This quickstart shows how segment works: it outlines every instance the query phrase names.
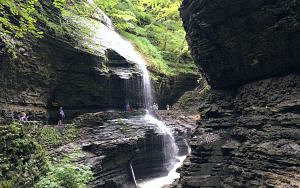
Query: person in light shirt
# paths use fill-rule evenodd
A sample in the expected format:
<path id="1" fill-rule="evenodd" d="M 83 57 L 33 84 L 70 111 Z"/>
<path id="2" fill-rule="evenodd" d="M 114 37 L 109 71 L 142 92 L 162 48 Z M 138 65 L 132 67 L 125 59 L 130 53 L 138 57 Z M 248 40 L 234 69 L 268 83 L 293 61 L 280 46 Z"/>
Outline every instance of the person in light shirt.
<path id="1" fill-rule="evenodd" d="M 19 117 L 19 121 L 22 123 L 29 121 L 28 120 L 28 115 L 27 117 L 25 112 L 21 112 Z"/>

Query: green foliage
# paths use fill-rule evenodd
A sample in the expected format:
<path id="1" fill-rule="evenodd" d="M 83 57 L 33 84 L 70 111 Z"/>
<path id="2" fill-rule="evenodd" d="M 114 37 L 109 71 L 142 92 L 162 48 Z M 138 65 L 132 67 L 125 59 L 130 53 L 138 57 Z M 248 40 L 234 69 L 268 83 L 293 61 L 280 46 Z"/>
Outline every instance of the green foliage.
<path id="1" fill-rule="evenodd" d="M 95 0 L 99 7 L 107 13 L 113 20 L 113 22 L 117 29 L 127 38 L 133 42 L 141 53 L 146 56 L 149 63 L 149 67 L 152 71 L 162 73 L 168 75 L 174 75 L 180 73 L 195 72 L 197 68 L 192 61 L 185 38 L 185 33 L 183 29 L 181 20 L 178 9 L 182 0 L 115 0 L 111 1 Z"/>
<path id="2" fill-rule="evenodd" d="M 33 16 L 38 13 L 37 12 L 36 7 L 38 0 L 25 0 L 27 1 L 19 0 L 0 0 L 0 33 L 5 34 L 11 34 L 18 38 L 22 38 L 25 34 L 30 33 L 34 34 L 35 36 L 40 37 L 42 36 L 43 32 L 39 31 L 36 25 L 37 19 Z"/>
<path id="3" fill-rule="evenodd" d="M 29 132 L 30 131 L 25 126 L 17 123 L 13 123 L 9 125 L 0 125 L 0 143 L 1 141 L 0 150 L 0 187 L 16 187 L 25 186 L 30 187 L 39 176 L 44 173 L 46 169 L 45 166 L 46 159 L 45 158 L 45 153 L 43 149 Z M 30 132 L 35 132 L 32 129 Z"/>
<path id="4" fill-rule="evenodd" d="M 79 152 L 68 155 L 63 159 L 56 163 L 50 162 L 46 157 L 43 147 L 47 148 L 57 146 L 74 141 L 78 134 L 76 128 L 72 125 L 66 126 L 62 131 L 55 127 L 41 127 L 35 124 L 24 124 L 13 123 L 9 125 L 0 125 L 0 140 L 2 144 L 0 146 L 0 187 L 6 188 L 21 187 L 31 187 L 34 185 L 39 188 L 46 187 L 55 188 L 66 187 L 75 188 L 84 187 L 92 177 L 92 173 L 90 167 L 83 165 L 76 164 L 74 160 L 81 156 Z M 37 184 L 36 182 L 40 178 Z"/>
<path id="5" fill-rule="evenodd" d="M 64 144 L 64 143 L 68 143 L 74 141 L 77 136 L 78 133 L 74 125 L 67 125 L 69 126 L 64 126 L 64 128 L 54 127 L 45 126 L 41 128 L 40 129 L 40 135 L 39 140 L 42 145 L 47 148 L 57 147 Z"/>
<path id="6" fill-rule="evenodd" d="M 53 0 L 53 4 L 55 8 L 56 7 L 58 9 L 63 10 L 64 5 L 65 7 L 66 0 Z"/>
<path id="7" fill-rule="evenodd" d="M 55 164 L 49 162 L 49 169 L 48 173 L 37 182 L 34 187 L 37 188 L 59 188 L 63 187 L 74 188 L 82 188 L 87 187 L 86 185 L 92 178 L 93 173 L 92 172 L 90 167 L 85 165 L 79 164 L 74 163 L 72 159 L 77 157 L 73 154 L 66 157 L 62 160 Z M 75 155 L 77 154 L 76 152 Z"/>
<path id="8" fill-rule="evenodd" d="M 41 38 L 43 36 L 45 28 L 42 28 L 45 26 L 54 31 L 61 34 L 65 34 L 72 30 L 74 27 L 69 24 L 62 21 L 62 13 L 68 10 L 65 8 L 67 7 L 73 11 L 80 11 L 82 16 L 84 11 L 86 15 L 87 13 L 86 6 L 81 5 L 80 6 L 81 2 L 70 0 L 53 0 L 49 1 L 29 0 L 0 0 L 0 28 L 1 38 L 8 34 L 17 38 L 23 38 L 27 34 L 32 34 L 37 37 Z"/>
<path id="9" fill-rule="evenodd" d="M 146 58 L 148 62 L 152 62 L 151 63 L 149 66 L 150 69 L 155 71 L 157 72 L 161 72 L 167 74 L 172 74 L 170 73 L 165 61 L 162 56 L 160 51 L 150 42 L 147 38 L 138 36 L 135 35 L 130 33 L 124 32 L 123 35 L 134 43 L 136 47 Z"/>
<path id="10" fill-rule="evenodd" d="M 95 3 L 111 17 L 116 28 L 126 37 L 131 40 L 146 58 L 149 62 L 148 67 L 154 72 L 162 73 L 168 75 L 174 75 L 178 73 L 195 72 L 196 68 L 191 58 L 185 38 L 185 33 L 183 29 L 181 20 L 178 9 L 182 0 L 111 0 L 107 1 L 101 0 L 94 0 Z M 76 23 L 80 20 L 79 17 L 95 18 L 97 14 L 97 8 L 86 1 L 78 0 L 51 0 L 47 1 L 31 0 L 0 0 L 0 27 L 1 39 L 6 38 L 2 36 L 9 35 L 20 38 L 29 33 L 41 38 L 44 34 L 50 35 L 63 40 L 67 43 L 78 44 L 76 40 L 88 35 L 92 32 L 90 28 L 81 26 Z M 6 41 L 7 47 L 13 57 L 16 57 L 14 46 Z"/>

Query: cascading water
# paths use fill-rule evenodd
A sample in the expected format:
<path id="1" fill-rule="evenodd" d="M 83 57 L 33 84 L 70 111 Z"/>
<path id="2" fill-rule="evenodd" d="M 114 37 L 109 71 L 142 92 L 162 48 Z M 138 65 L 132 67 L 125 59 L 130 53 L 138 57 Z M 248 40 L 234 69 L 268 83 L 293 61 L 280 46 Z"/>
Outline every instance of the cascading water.
<path id="1" fill-rule="evenodd" d="M 144 181 L 143 180 L 140 184 L 139 182 L 139 188 L 160 188 L 164 186 L 162 185 L 167 185 L 172 183 L 174 180 L 179 178 L 180 176 L 181 175 L 177 172 L 176 171 L 183 163 L 186 157 L 186 155 L 182 156 L 176 156 L 177 160 L 173 167 L 169 171 L 168 175 L 166 176 L 156 178 L 152 178 L 148 180 Z M 188 149 L 188 153 L 192 152 L 191 151 L 191 149 L 186 141 L 185 142 Z"/>
<path id="2" fill-rule="evenodd" d="M 114 29 L 111 21 L 103 12 L 103 21 L 106 24 L 98 25 L 93 25 L 95 31 L 97 31 L 93 43 L 104 48 L 108 47 L 127 59 L 137 64 L 142 74 L 143 80 L 142 86 L 143 90 L 143 95 L 144 99 L 143 103 L 146 109 L 148 109 L 153 104 L 153 100 L 151 86 L 150 77 L 146 67 L 146 63 L 143 57 L 137 52 L 132 44 L 128 41 L 122 38 Z M 147 122 L 156 126 L 158 132 L 163 135 L 164 155 L 164 167 L 169 173 L 171 178 L 166 181 L 165 180 L 155 185 L 155 188 L 163 187 L 163 185 L 170 184 L 178 175 L 175 171 L 178 166 L 178 162 L 177 155 L 178 149 L 171 131 L 164 123 L 160 121 L 152 115 L 146 110 L 147 112 L 143 118 L 145 122 Z M 125 79 L 130 79 L 130 76 L 127 75 L 126 70 L 119 73 Z M 138 186 L 142 187 L 148 187 L 143 182 Z M 129 83 L 127 83 L 125 87 L 129 87 Z M 132 169 L 132 173 L 134 177 L 134 169 Z M 94 2 L 91 0 L 87 0 L 91 3 Z M 177 166 L 176 168 L 175 163 Z"/>
<path id="3" fill-rule="evenodd" d="M 163 138 L 164 149 L 165 167 L 167 171 L 170 171 L 173 167 L 176 162 L 176 157 L 178 152 L 178 148 L 175 142 L 173 135 L 170 130 L 164 123 L 148 113 L 149 114 L 146 114 L 144 118 L 146 122 L 150 122 L 151 124 L 156 125 L 160 132 L 160 133 L 164 135 Z"/>
<path id="4" fill-rule="evenodd" d="M 179 174 L 175 170 L 180 166 L 185 158 L 185 156 L 181 157 L 182 158 L 177 157 L 178 149 L 177 144 L 176 146 L 175 140 L 171 131 L 164 123 L 153 116 L 148 110 L 153 103 L 151 84 L 149 73 L 146 67 L 146 64 L 143 58 L 137 53 L 138 61 L 134 61 L 139 65 L 143 75 L 143 84 L 144 102 L 147 112 L 144 117 L 145 121 L 150 123 L 156 125 L 158 129 L 163 135 L 164 153 L 165 162 L 164 167 L 169 172 L 167 176 L 150 180 L 143 181 L 139 185 L 140 188 L 154 188 L 152 187 L 158 188 L 171 183 L 177 178 L 179 178 Z"/>

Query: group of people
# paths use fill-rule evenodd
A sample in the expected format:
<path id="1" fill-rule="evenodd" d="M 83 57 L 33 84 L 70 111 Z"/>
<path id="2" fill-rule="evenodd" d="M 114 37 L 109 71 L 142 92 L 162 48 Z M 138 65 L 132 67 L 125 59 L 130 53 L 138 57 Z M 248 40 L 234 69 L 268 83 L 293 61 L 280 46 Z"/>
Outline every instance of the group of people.
<path id="1" fill-rule="evenodd" d="M 65 114 L 63 110 L 63 107 L 60 107 L 57 112 L 57 116 L 56 114 L 57 120 L 57 125 L 59 126 L 63 124 L 63 120 L 65 119 Z M 29 118 L 29 116 L 27 116 L 25 112 L 21 112 L 18 117 L 19 117 L 19 121 L 22 123 L 27 122 Z M 150 106 L 150 110 L 154 110 L 154 111 L 159 109 L 159 107 L 157 103 L 154 103 L 154 104 Z M 130 112 L 134 110 L 133 109 L 128 102 L 125 107 L 125 110 Z M 170 108 L 170 107 L 167 103 L 166 108 L 169 112 Z"/>
<path id="2" fill-rule="evenodd" d="M 154 103 L 151 107 L 150 105 L 150 110 L 158 110 L 159 108 L 158 104 L 156 103 Z"/>
<path id="3" fill-rule="evenodd" d="M 65 120 L 65 114 L 62 107 L 60 107 L 58 111 L 56 116 L 57 118 L 57 125 L 62 125 L 63 123 L 64 118 Z M 18 116 L 19 120 L 19 122 L 24 123 L 28 121 L 29 117 L 25 112 L 21 112 Z"/>
<path id="4" fill-rule="evenodd" d="M 156 111 L 159 110 L 159 107 L 157 103 L 153 103 L 153 105 L 150 105 L 149 109 L 152 111 Z M 126 103 L 125 107 L 125 111 L 129 111 L 129 112 L 133 111 L 133 109 L 130 105 L 129 103 Z M 170 110 L 170 106 L 168 103 L 166 106 L 166 110 L 169 111 Z"/>
<path id="5" fill-rule="evenodd" d="M 158 110 L 159 108 L 159 107 L 157 103 L 154 103 L 151 107 L 150 105 L 150 110 Z M 169 111 L 170 110 L 170 106 L 168 103 L 166 106 L 166 110 Z"/>

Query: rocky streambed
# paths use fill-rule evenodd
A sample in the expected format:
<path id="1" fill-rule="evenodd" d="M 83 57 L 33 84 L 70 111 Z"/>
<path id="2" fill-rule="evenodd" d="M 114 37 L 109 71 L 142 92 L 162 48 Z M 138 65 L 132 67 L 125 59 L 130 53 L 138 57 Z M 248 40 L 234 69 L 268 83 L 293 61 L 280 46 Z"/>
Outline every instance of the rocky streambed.
<path id="1" fill-rule="evenodd" d="M 300 120 L 300 110 L 299 106 L 300 86 L 299 74 L 300 70 L 299 57 L 300 42 L 299 31 L 300 2 L 285 0 L 280 1 L 246 0 L 233 1 L 221 0 L 210 1 L 200 0 L 184 0 L 181 7 L 181 16 L 187 34 L 187 38 L 194 60 L 212 88 L 205 95 L 198 105 L 199 112 L 202 118 L 197 122 L 198 126 L 192 136 L 190 143 L 192 151 L 180 171 L 181 176 L 179 180 L 173 187 L 188 188 L 205 187 L 300 187 L 300 154 L 299 130 Z"/>
<path id="2" fill-rule="evenodd" d="M 141 182 L 145 179 L 167 175 L 170 167 L 166 162 L 172 160 L 176 162 L 176 158 L 177 154 L 172 151 L 170 140 L 157 126 L 150 118 L 142 112 L 133 113 L 115 112 L 96 112 L 82 115 L 75 119 L 74 121 L 80 131 L 80 139 L 74 143 L 69 144 L 58 148 L 55 152 L 59 155 L 71 152 L 76 149 L 83 151 L 84 155 L 77 159 L 79 163 L 90 165 L 94 174 L 94 177 L 90 184 L 91 187 L 103 187 L 107 188 L 126 187 L 135 187 L 132 174 L 130 170 L 131 163 L 134 171 L 135 178 Z M 187 146 L 185 141 L 186 136 L 190 134 L 190 128 L 189 130 L 184 126 L 169 127 L 175 134 L 176 142 L 179 147 L 179 153 L 182 155 L 187 153 Z"/>

